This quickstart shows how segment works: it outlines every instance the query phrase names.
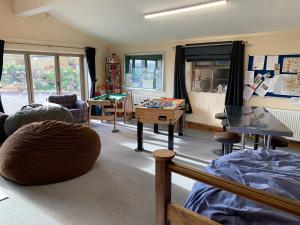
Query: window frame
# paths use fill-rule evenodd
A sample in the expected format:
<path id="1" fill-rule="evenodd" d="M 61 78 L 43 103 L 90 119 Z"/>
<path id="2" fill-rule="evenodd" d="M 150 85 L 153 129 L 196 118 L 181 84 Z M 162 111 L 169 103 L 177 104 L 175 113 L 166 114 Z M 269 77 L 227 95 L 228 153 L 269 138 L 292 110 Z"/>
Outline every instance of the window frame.
<path id="1" fill-rule="evenodd" d="M 165 53 L 163 52 L 140 52 L 136 53 L 128 53 L 124 54 L 123 61 L 123 75 L 122 77 L 123 81 L 124 81 L 122 86 L 124 90 L 130 90 L 141 91 L 145 91 L 149 93 L 161 93 L 165 91 Z M 126 80 L 125 82 L 126 74 L 126 56 L 138 56 L 141 55 L 162 55 L 162 85 L 162 89 L 147 89 L 141 88 L 127 87 L 125 86 Z"/>
<path id="2" fill-rule="evenodd" d="M 27 87 L 28 103 L 30 104 L 34 103 L 34 92 L 32 78 L 32 71 L 31 56 L 35 55 L 44 56 L 53 56 L 54 58 L 54 63 L 56 75 L 57 89 L 57 94 L 61 96 L 61 83 L 59 56 L 66 57 L 77 57 L 79 58 L 80 70 L 80 86 L 81 98 L 82 100 L 86 100 L 87 95 L 86 94 L 86 86 L 85 67 L 84 58 L 85 58 L 84 54 L 66 53 L 57 53 L 33 51 L 28 51 L 8 50 L 4 50 L 4 54 L 12 54 L 23 55 L 25 64 L 26 80 Z"/>

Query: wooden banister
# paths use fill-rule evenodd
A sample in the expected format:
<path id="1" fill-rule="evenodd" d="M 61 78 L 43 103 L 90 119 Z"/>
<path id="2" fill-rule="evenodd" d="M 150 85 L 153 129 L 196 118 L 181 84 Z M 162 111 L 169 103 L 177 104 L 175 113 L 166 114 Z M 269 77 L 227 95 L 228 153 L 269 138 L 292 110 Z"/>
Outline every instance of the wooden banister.
<path id="1" fill-rule="evenodd" d="M 168 222 L 169 220 L 172 225 L 222 225 L 205 217 L 197 213 L 183 207 L 175 203 L 171 203 L 167 205 L 167 216 Z"/>
<path id="2" fill-rule="evenodd" d="M 158 150 L 153 153 L 156 161 L 156 225 L 170 225 L 170 221 L 173 224 L 178 225 L 189 224 L 216 225 L 219 224 L 211 220 L 171 202 L 171 173 L 173 172 L 204 183 L 227 191 L 238 195 L 289 213 L 300 217 L 300 202 L 263 191 L 235 182 L 227 180 L 181 164 L 173 162 L 172 161 L 175 155 L 175 151 L 165 150 Z"/>
<path id="3" fill-rule="evenodd" d="M 269 193 L 235 182 L 224 179 L 192 168 L 176 163 L 172 162 L 168 162 L 166 166 L 167 170 L 190 178 L 207 184 L 233 193 L 272 207 L 290 213 L 294 215 L 300 216 L 300 202 L 290 199 Z"/>
<path id="4" fill-rule="evenodd" d="M 166 169 L 166 163 L 172 159 L 175 155 L 176 154 L 172 151 L 166 150 L 162 150 L 158 151 L 155 151 L 153 154 L 156 160 L 156 174 L 155 179 L 156 201 L 156 217 L 155 221 L 156 221 L 155 225 L 170 225 L 166 215 L 167 215 L 167 205 L 171 200 L 171 172 Z"/>

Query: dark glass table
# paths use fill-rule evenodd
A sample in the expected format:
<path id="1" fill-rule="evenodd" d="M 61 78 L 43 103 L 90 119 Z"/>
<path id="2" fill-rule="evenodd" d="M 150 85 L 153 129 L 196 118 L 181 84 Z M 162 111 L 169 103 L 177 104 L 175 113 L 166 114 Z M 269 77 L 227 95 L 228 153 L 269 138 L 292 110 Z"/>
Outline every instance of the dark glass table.
<path id="1" fill-rule="evenodd" d="M 275 117 L 267 110 L 263 107 L 251 106 L 236 106 L 226 105 L 225 110 L 228 120 L 229 125 L 228 130 L 235 133 L 242 133 L 241 149 L 243 150 L 245 147 L 245 134 L 254 134 L 267 136 L 267 149 L 270 149 L 271 141 L 271 136 L 281 136 L 292 137 L 293 133 L 290 129 Z"/>

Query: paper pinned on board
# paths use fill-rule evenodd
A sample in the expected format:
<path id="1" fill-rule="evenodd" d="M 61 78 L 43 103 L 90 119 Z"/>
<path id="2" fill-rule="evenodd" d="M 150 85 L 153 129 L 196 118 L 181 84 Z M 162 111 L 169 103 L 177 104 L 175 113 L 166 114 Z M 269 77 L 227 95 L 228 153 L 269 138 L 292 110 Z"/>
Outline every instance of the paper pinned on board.
<path id="1" fill-rule="evenodd" d="M 262 97 L 263 97 L 268 93 L 271 88 L 271 86 L 266 82 L 264 82 L 260 85 L 259 85 L 255 91 L 256 94 Z"/>
<path id="2" fill-rule="evenodd" d="M 265 56 L 254 56 L 253 59 L 253 68 L 251 69 L 256 70 L 263 70 L 264 68 L 265 60 Z"/>
<path id="3" fill-rule="evenodd" d="M 257 74 L 257 75 L 254 80 L 254 82 L 252 86 L 254 90 L 263 82 L 262 77 L 263 79 L 263 75 L 261 74 Z"/>
<path id="4" fill-rule="evenodd" d="M 247 85 L 247 84 L 252 85 L 253 85 L 254 81 L 254 71 L 246 71 L 245 74 L 244 84 Z"/>
<path id="5" fill-rule="evenodd" d="M 243 92 L 243 98 L 244 100 L 249 101 L 252 96 L 254 92 L 254 89 L 247 85 L 246 85 Z"/>
<path id="6" fill-rule="evenodd" d="M 284 58 L 283 62 L 283 66 L 282 71 L 284 73 L 297 73 L 300 68 L 300 58 L 296 57 L 286 57 L 288 58 Z"/>
<path id="7" fill-rule="evenodd" d="M 277 56 L 267 56 L 266 69 L 267 70 L 275 70 L 275 65 L 278 64 L 279 57 Z"/>
<path id="8" fill-rule="evenodd" d="M 267 78 L 266 77 L 265 82 L 268 83 L 271 87 L 269 91 L 270 92 L 274 92 L 276 85 L 277 82 L 280 76 L 281 75 L 275 75 L 271 78 Z"/>

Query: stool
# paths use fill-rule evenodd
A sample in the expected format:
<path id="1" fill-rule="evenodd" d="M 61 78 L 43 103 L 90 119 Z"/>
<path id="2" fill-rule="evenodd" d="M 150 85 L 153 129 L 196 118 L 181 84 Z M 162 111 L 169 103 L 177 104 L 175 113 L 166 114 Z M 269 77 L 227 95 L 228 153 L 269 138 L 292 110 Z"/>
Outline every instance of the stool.
<path id="1" fill-rule="evenodd" d="M 271 141 L 271 145 L 272 149 L 276 149 L 276 147 L 288 147 L 289 142 L 288 141 L 286 138 L 278 136 L 272 136 Z"/>
<path id="2" fill-rule="evenodd" d="M 226 113 L 217 113 L 216 115 L 215 113 L 215 118 L 218 119 L 222 120 L 222 122 L 223 132 L 226 132 L 226 127 L 228 127 L 228 122 Z M 213 150 L 214 154 L 221 156 L 223 155 L 224 149 L 224 144 L 222 144 L 222 149 L 217 149 Z M 226 122 L 227 120 L 227 124 Z"/>
<path id="3" fill-rule="evenodd" d="M 241 139 L 239 135 L 235 133 L 229 132 L 217 132 L 219 133 L 215 133 L 214 136 L 215 140 L 224 144 L 224 146 L 223 155 L 228 154 L 232 152 L 233 144 L 240 142 Z"/>
<path id="4" fill-rule="evenodd" d="M 225 113 L 217 113 L 216 115 L 215 113 L 215 118 L 218 119 L 222 120 L 227 119 L 227 117 Z"/>
<path id="5" fill-rule="evenodd" d="M 223 119 L 221 123 L 223 128 L 223 132 L 225 132 L 227 127 L 229 126 L 229 123 L 227 119 Z"/>

